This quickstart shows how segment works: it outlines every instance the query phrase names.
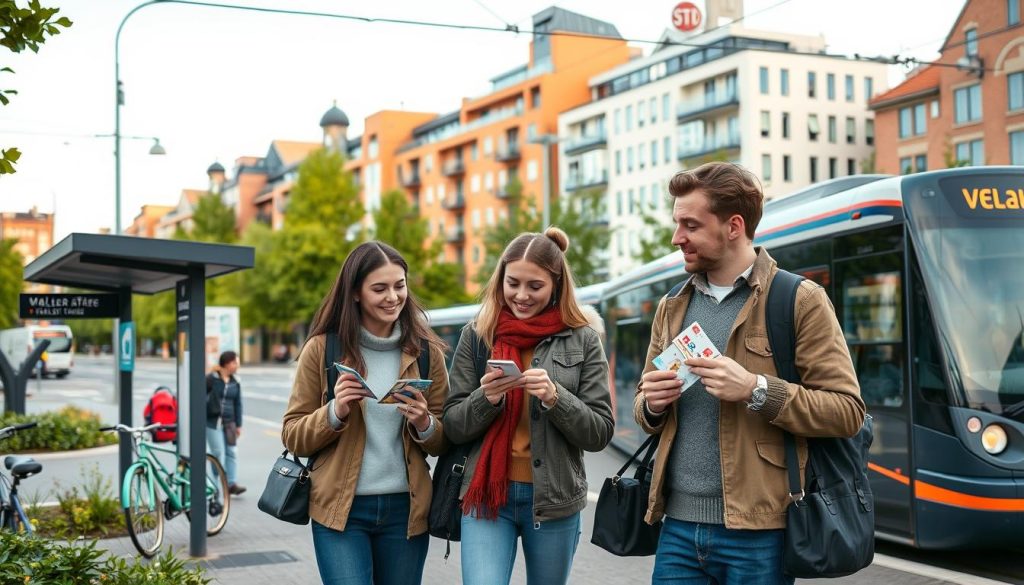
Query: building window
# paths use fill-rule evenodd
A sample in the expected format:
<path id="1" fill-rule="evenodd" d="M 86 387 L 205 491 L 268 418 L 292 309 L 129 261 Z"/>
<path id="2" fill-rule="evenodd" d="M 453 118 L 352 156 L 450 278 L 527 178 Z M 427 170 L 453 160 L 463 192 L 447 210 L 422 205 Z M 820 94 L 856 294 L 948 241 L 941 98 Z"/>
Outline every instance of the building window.
<path id="1" fill-rule="evenodd" d="M 784 68 L 780 70 L 780 89 L 781 95 L 785 96 L 789 95 L 789 70 Z"/>
<path id="2" fill-rule="evenodd" d="M 931 119 L 937 119 L 940 115 L 940 104 L 938 99 L 931 101 Z"/>
<path id="3" fill-rule="evenodd" d="M 783 179 L 785 182 L 789 182 L 792 180 L 791 167 L 791 159 L 790 155 L 783 155 Z"/>
<path id="4" fill-rule="evenodd" d="M 916 172 L 923 172 L 927 170 L 927 154 L 921 154 L 914 157 L 915 159 L 915 164 Z"/>
<path id="5" fill-rule="evenodd" d="M 926 134 L 927 128 L 926 104 L 922 103 L 913 106 L 908 106 L 899 110 L 899 138 L 903 139 L 914 136 L 918 136 Z"/>
<path id="6" fill-rule="evenodd" d="M 789 112 L 782 112 L 782 117 L 781 128 L 782 138 L 787 139 L 791 136 L 789 131 L 790 127 L 789 122 Z"/>
<path id="7" fill-rule="evenodd" d="M 910 174 L 913 172 L 912 163 L 912 157 L 901 157 L 899 163 L 900 174 L 907 175 L 905 174 Z"/>
<path id="8" fill-rule="evenodd" d="M 831 143 L 837 143 L 837 118 L 834 116 L 828 116 L 828 141 Z"/>
<path id="9" fill-rule="evenodd" d="M 768 138 L 770 135 L 770 111 L 761 111 L 761 136 L 764 138 Z"/>
<path id="10" fill-rule="evenodd" d="M 626 150 L 626 167 L 627 173 L 633 172 L 634 166 L 634 154 L 633 147 L 629 146 Z"/>
<path id="11" fill-rule="evenodd" d="M 808 98 L 816 98 L 816 72 L 810 71 L 807 78 L 808 88 Z"/>
<path id="12" fill-rule="evenodd" d="M 766 182 L 771 181 L 772 171 L 772 163 L 770 154 L 762 154 L 762 180 Z"/>
<path id="13" fill-rule="evenodd" d="M 1020 19 L 1019 0 L 1007 0 L 1007 23 L 1009 27 L 1020 23 Z"/>
<path id="14" fill-rule="evenodd" d="M 621 110 L 617 108 L 614 111 L 614 128 L 615 134 L 619 134 L 621 131 Z"/>
<path id="15" fill-rule="evenodd" d="M 657 140 L 652 140 L 650 144 L 650 158 L 652 167 L 657 165 L 658 157 L 658 144 Z"/>
<path id="16" fill-rule="evenodd" d="M 851 158 L 847 158 L 847 174 L 852 176 L 856 174 L 855 164 L 856 165 L 855 159 Z"/>
<path id="17" fill-rule="evenodd" d="M 665 137 L 663 141 L 663 150 L 664 162 L 669 163 L 671 159 L 671 137 Z"/>
<path id="18" fill-rule="evenodd" d="M 869 77 L 864 77 L 864 87 L 865 101 L 870 101 L 873 95 L 873 78 Z"/>
<path id="19" fill-rule="evenodd" d="M 657 97 L 651 97 L 649 102 L 650 123 L 657 123 Z"/>
<path id="20" fill-rule="evenodd" d="M 616 175 L 620 175 L 622 168 L 622 161 L 621 154 L 622 154 L 620 150 L 615 150 L 615 171 Z"/>
<path id="21" fill-rule="evenodd" d="M 970 166 L 979 166 L 984 165 L 984 152 L 983 141 L 979 139 L 960 143 L 956 145 L 956 157 L 958 163 L 965 163 Z"/>
<path id="22" fill-rule="evenodd" d="M 828 162 L 829 168 L 829 179 L 836 178 L 837 174 L 837 157 L 830 157 Z"/>
<path id="23" fill-rule="evenodd" d="M 644 169 L 646 164 L 646 143 L 641 143 L 637 147 L 638 169 Z"/>
<path id="24" fill-rule="evenodd" d="M 662 116 L 663 120 L 669 120 L 670 116 L 670 98 L 668 93 L 662 94 Z"/>
<path id="25" fill-rule="evenodd" d="M 865 119 L 865 141 L 868 146 L 874 145 L 874 137 L 875 127 L 873 119 Z"/>
<path id="26" fill-rule="evenodd" d="M 1007 76 L 1008 92 L 1008 102 L 1010 110 L 1016 110 L 1024 108 L 1024 72 L 1019 72 Z"/>
<path id="27" fill-rule="evenodd" d="M 854 77 L 851 75 L 845 75 L 845 98 L 847 102 L 854 102 Z"/>
<path id="28" fill-rule="evenodd" d="M 809 159 L 810 177 L 810 182 L 814 183 L 818 181 L 818 158 L 812 155 Z"/>
<path id="29" fill-rule="evenodd" d="M 617 215 L 622 216 L 623 214 L 623 196 L 621 191 L 616 191 L 616 205 Z"/>
<path id="30" fill-rule="evenodd" d="M 855 118 L 851 117 L 846 117 L 846 140 L 847 144 L 855 144 Z"/>
<path id="31" fill-rule="evenodd" d="M 763 95 L 767 95 L 769 92 L 769 73 L 767 67 L 759 67 L 759 73 L 760 93 Z"/>
<path id="32" fill-rule="evenodd" d="M 954 91 L 955 122 L 959 124 L 981 120 L 982 115 L 981 92 L 981 84 L 975 84 L 970 86 L 961 88 Z"/>
<path id="33" fill-rule="evenodd" d="M 1009 134 L 1010 148 L 1010 164 L 1015 165 L 1024 165 L 1024 131 L 1018 131 Z"/>
<path id="34" fill-rule="evenodd" d="M 633 106 L 628 104 L 625 108 L 625 129 L 627 132 L 632 130 L 633 122 Z"/>
<path id="35" fill-rule="evenodd" d="M 531 108 L 534 109 L 541 107 L 541 102 L 540 87 L 535 87 L 531 89 Z"/>
<path id="36" fill-rule="evenodd" d="M 817 141 L 820 133 L 820 127 L 818 118 L 817 114 L 810 114 L 808 117 L 808 135 L 810 141 Z"/>
<path id="37" fill-rule="evenodd" d="M 829 73 L 826 80 L 827 100 L 835 100 L 835 74 Z"/>
<path id="38" fill-rule="evenodd" d="M 965 54 L 969 57 L 978 55 L 978 43 L 977 30 L 973 28 L 965 31 Z"/>
<path id="39" fill-rule="evenodd" d="M 629 188 L 627 195 L 627 199 L 628 211 L 629 215 L 634 215 L 636 202 L 635 201 L 634 190 Z"/>
<path id="40" fill-rule="evenodd" d="M 644 204 L 647 198 L 647 186 L 643 185 L 639 187 L 639 193 L 638 206 L 641 212 L 643 211 Z"/>
<path id="41" fill-rule="evenodd" d="M 640 100 L 637 105 L 637 127 L 643 127 L 646 121 L 646 100 Z"/>

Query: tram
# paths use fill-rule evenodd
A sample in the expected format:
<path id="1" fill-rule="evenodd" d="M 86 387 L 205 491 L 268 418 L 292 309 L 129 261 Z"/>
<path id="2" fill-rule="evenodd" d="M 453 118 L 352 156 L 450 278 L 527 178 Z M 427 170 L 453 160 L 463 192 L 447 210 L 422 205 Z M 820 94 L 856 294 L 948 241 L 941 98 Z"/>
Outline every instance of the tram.
<path id="1" fill-rule="evenodd" d="M 875 438 L 870 453 L 869 471 L 875 498 L 876 536 L 924 549 L 1024 548 L 1024 167 L 972 167 L 893 177 L 870 175 L 846 177 L 819 184 L 767 205 L 754 244 L 766 247 L 781 267 L 820 283 L 829 294 L 845 334 L 869 413 L 874 417 Z M 653 316 L 661 297 L 686 277 L 681 254 L 677 251 L 612 281 L 604 291 L 601 309 L 609 335 L 606 341 L 616 405 L 616 446 L 632 451 L 644 437 L 631 415 L 634 391 L 646 358 Z"/>

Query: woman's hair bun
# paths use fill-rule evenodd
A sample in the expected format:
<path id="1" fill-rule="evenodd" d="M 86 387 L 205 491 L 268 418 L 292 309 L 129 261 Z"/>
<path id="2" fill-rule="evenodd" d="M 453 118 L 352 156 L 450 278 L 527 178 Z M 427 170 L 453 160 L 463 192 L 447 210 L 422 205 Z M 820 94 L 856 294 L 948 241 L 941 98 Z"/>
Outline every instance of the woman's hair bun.
<path id="1" fill-rule="evenodd" d="M 570 241 L 568 235 L 560 228 L 552 226 L 547 228 L 544 232 L 544 236 L 545 236 L 554 242 L 563 253 L 568 249 Z"/>

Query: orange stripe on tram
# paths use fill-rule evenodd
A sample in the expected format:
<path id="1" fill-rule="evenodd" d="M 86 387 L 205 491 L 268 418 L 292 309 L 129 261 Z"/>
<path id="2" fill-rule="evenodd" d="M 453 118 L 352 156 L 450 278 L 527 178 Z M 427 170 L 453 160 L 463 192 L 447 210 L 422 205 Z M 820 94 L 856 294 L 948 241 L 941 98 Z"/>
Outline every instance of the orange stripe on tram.
<path id="1" fill-rule="evenodd" d="M 1024 512 L 1024 498 L 997 498 L 977 496 L 951 490 L 918 480 L 914 480 L 915 496 L 919 499 L 957 507 L 990 511 L 1015 512 Z M 868 466 L 871 470 L 905 485 L 909 485 L 910 480 L 907 476 L 880 466 L 869 461 Z"/>

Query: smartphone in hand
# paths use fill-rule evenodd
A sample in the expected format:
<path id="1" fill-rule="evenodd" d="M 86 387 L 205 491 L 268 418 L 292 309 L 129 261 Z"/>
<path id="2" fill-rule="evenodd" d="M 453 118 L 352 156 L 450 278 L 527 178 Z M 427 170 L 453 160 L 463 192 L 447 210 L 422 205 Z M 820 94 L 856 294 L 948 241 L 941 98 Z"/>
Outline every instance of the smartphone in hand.
<path id="1" fill-rule="evenodd" d="M 354 369 L 337 362 L 334 365 L 340 374 L 350 374 L 355 377 L 362 387 L 366 398 L 376 398 L 376 396 L 370 388 L 364 378 Z"/>
<path id="2" fill-rule="evenodd" d="M 379 404 L 400 404 L 401 402 L 395 396 L 400 394 L 412 399 L 415 393 L 422 393 L 427 391 L 432 383 L 432 380 L 422 379 L 398 379 L 389 391 L 379 400 Z"/>
<path id="3" fill-rule="evenodd" d="M 516 378 L 522 376 L 522 373 L 514 361 L 510 360 L 505 360 L 489 359 L 487 362 L 488 367 L 493 368 L 501 369 L 505 376 Z"/>

